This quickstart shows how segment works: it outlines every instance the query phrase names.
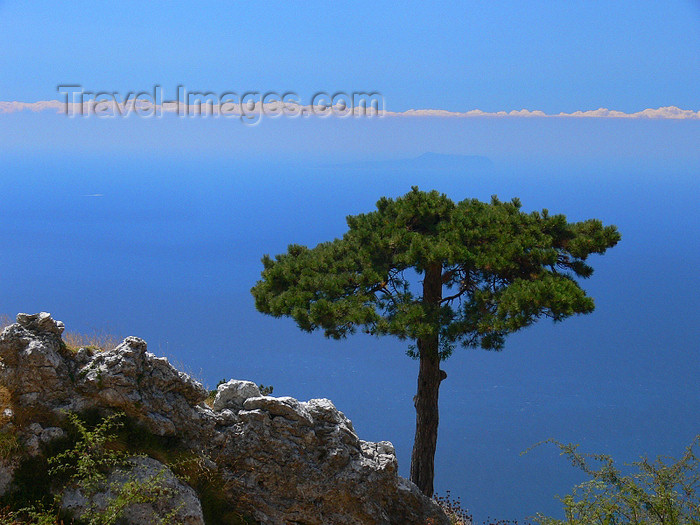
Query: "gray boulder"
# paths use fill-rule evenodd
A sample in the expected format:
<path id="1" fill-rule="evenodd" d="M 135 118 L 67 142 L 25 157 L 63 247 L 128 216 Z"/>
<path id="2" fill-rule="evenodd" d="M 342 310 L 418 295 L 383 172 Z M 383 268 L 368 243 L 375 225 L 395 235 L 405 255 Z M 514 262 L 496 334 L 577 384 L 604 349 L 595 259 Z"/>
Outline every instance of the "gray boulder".
<path id="1" fill-rule="evenodd" d="M 16 318 L 18 324 L 30 331 L 36 333 L 46 332 L 61 336 L 64 330 L 64 325 L 62 322 L 53 320 L 50 314 L 46 312 L 41 312 L 36 314 L 31 314 L 19 313 Z"/>
<path id="2" fill-rule="evenodd" d="M 220 411 L 226 408 L 240 410 L 243 406 L 244 402 L 249 398 L 261 396 L 259 388 L 256 384 L 250 381 L 245 381 L 233 379 L 217 387 L 217 393 L 213 403 L 213 410 Z"/>
<path id="3" fill-rule="evenodd" d="M 6 327 L 0 334 L 0 386 L 9 393 L 12 402 L 3 407 L 4 425 L 11 424 L 29 411 L 45 413 L 63 409 L 69 410 L 76 409 L 72 380 L 76 368 L 62 353 L 63 346 L 60 335 L 63 329 L 63 324 L 55 321 L 43 313 L 34 315 L 20 314 L 17 317 L 20 322 Z M 25 409 L 22 414 L 15 414 L 17 408 Z"/>

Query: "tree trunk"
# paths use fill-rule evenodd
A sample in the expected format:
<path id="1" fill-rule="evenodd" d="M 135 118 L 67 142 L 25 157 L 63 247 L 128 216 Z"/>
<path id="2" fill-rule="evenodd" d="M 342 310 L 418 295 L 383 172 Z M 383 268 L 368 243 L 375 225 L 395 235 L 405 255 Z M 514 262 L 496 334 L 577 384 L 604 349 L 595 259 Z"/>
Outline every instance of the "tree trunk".
<path id="1" fill-rule="evenodd" d="M 434 459 L 436 449 L 438 425 L 439 421 L 438 404 L 439 385 L 446 376 L 445 372 L 440 370 L 439 347 L 439 336 L 437 331 L 429 336 L 418 339 L 417 344 L 419 352 L 420 365 L 419 369 L 417 393 L 414 399 L 416 411 L 416 430 L 411 462 L 411 469 L 410 478 L 424 494 L 430 497 L 433 495 Z M 442 296 L 442 269 L 440 263 L 436 263 L 426 269 L 423 285 L 423 300 L 429 308 L 438 307 Z"/>

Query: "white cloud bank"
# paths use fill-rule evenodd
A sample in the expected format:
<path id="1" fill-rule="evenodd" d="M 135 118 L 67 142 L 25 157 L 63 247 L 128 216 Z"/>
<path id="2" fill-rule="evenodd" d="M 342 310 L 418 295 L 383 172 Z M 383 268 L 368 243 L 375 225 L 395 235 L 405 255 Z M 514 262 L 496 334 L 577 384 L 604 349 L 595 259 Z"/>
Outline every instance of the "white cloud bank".
<path id="1" fill-rule="evenodd" d="M 386 116 L 407 117 L 445 117 L 458 118 L 481 117 L 495 117 L 548 118 L 620 118 L 661 119 L 700 119 L 700 111 L 684 110 L 674 106 L 667 106 L 654 109 L 650 108 L 634 113 L 630 113 L 602 108 L 596 110 L 578 111 L 571 113 L 548 114 L 539 110 L 529 110 L 488 112 L 476 109 L 464 112 L 453 112 L 444 110 L 426 109 L 413 109 L 402 112 L 384 112 Z"/>
<path id="2" fill-rule="evenodd" d="M 547 114 L 543 111 L 526 109 L 509 111 L 487 112 L 478 109 L 462 112 L 434 109 L 412 109 L 401 112 L 379 111 L 379 115 L 384 117 L 417 118 L 423 117 L 468 118 L 486 117 L 501 118 L 602 118 L 699 120 L 700 111 L 687 110 L 672 106 L 645 109 L 634 113 L 630 113 L 604 108 L 569 113 Z M 210 105 L 204 112 L 202 107 L 194 106 L 189 110 L 185 104 L 166 103 L 162 105 L 154 105 L 144 101 L 128 102 L 121 104 L 114 102 L 104 102 L 87 101 L 82 109 L 79 104 L 69 104 L 56 100 L 31 102 L 0 101 L 0 115 L 25 111 L 38 112 L 50 111 L 56 113 L 80 115 L 82 110 L 89 114 L 101 116 L 125 115 L 133 112 L 151 114 L 155 110 L 160 113 L 175 113 L 180 112 L 192 116 L 199 112 L 207 114 L 229 114 L 240 115 L 241 111 L 230 105 L 225 112 L 225 105 Z M 291 115 L 324 114 L 348 115 L 349 111 L 329 112 L 319 111 L 317 107 L 288 104 L 286 113 Z M 275 110 L 266 103 L 262 113 L 267 113 Z M 355 113 L 363 113 L 359 108 L 355 108 Z M 249 110 L 245 113 L 251 113 L 256 110 Z"/>

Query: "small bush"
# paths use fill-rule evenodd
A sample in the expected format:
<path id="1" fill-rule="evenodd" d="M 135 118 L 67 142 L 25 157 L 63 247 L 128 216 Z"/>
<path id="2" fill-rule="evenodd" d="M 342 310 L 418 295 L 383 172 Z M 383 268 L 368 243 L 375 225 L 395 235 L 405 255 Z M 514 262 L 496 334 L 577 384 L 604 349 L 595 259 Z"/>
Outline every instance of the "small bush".
<path id="1" fill-rule="evenodd" d="M 274 388 L 274 387 L 270 385 L 266 386 L 260 383 L 259 388 L 259 389 L 262 395 L 264 396 L 268 396 L 272 395 Z"/>
<path id="2" fill-rule="evenodd" d="M 631 464 L 637 471 L 628 475 L 623 475 L 610 456 L 578 453 L 578 445 L 562 444 L 552 440 L 547 441 L 558 446 L 562 454 L 568 457 L 574 466 L 591 476 L 590 480 L 576 486 L 570 494 L 559 498 L 564 507 L 565 519 L 559 520 L 538 514 L 533 520 L 542 525 L 587 525 L 591 524 L 610 525 L 700 525 L 700 461 L 693 448 L 700 444 L 699 434 L 679 460 L 661 457 L 652 462 L 645 457 Z M 600 466 L 596 469 L 590 463 L 596 463 Z"/>

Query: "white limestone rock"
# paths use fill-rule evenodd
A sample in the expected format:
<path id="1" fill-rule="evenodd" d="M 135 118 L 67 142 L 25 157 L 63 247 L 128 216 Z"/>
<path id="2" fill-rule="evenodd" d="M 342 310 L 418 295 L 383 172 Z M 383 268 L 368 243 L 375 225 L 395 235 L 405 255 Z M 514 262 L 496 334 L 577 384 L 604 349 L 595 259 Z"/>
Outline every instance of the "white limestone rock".
<path id="1" fill-rule="evenodd" d="M 19 324 L 26 329 L 33 332 L 46 332 L 61 336 L 64 330 L 64 325 L 62 322 L 53 320 L 50 314 L 46 312 L 39 312 L 41 313 L 33 314 L 19 313 L 16 318 L 18 324 Z"/>
<path id="2" fill-rule="evenodd" d="M 251 381 L 245 381 L 233 379 L 217 387 L 217 393 L 213 403 L 213 411 L 219 411 L 227 409 L 241 410 L 244 403 L 248 398 L 260 397 L 261 395 L 259 388 L 256 384 Z"/>

